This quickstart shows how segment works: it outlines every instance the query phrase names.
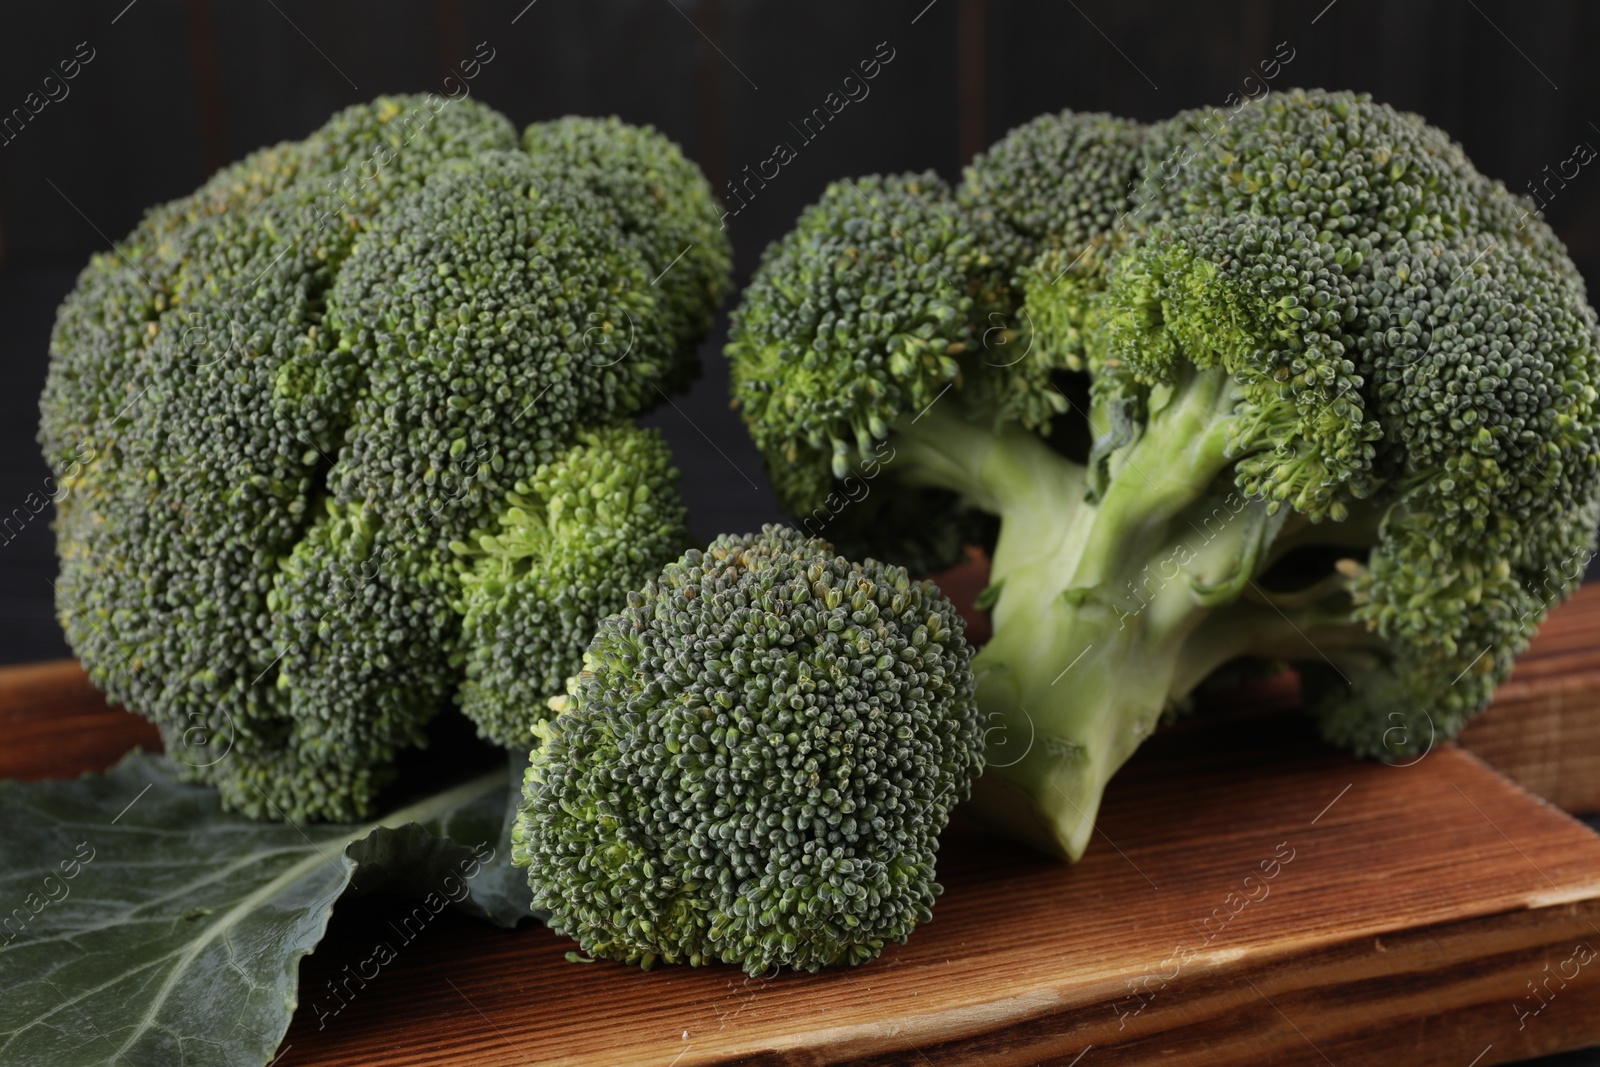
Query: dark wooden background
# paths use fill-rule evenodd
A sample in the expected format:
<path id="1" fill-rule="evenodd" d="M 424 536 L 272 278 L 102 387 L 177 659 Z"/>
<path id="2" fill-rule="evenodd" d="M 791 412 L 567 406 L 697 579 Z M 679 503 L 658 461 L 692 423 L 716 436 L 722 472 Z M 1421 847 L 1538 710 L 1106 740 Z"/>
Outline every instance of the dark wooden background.
<path id="1" fill-rule="evenodd" d="M 335 110 L 384 92 L 444 90 L 446 76 L 485 42 L 494 57 L 469 85 L 475 97 L 507 113 L 518 125 L 564 113 L 614 114 L 657 125 L 705 167 L 719 191 L 784 140 L 799 154 L 730 223 L 742 283 L 762 249 L 832 177 L 931 167 L 953 178 L 961 164 L 1011 126 L 1047 109 L 1109 110 L 1147 120 L 1221 100 L 1259 73 L 1258 64 L 1293 51 L 1272 84 L 1364 89 L 1400 107 L 1421 112 L 1461 141 L 1480 167 L 1518 190 L 1554 172 L 1581 141 L 1600 147 L 1600 4 L 1560 1 L 1112 3 L 1111 0 L 108 0 L 105 2 L 0 3 L 0 123 L 65 60 L 93 48 L 65 96 L 18 129 L 0 126 L 0 520 L 39 487 L 47 474 L 33 443 L 48 335 L 56 306 L 89 253 L 126 234 L 147 206 L 189 192 L 214 168 L 274 140 L 300 138 Z M 705 346 L 706 374 L 687 397 L 651 417 L 673 439 L 699 534 L 748 528 L 778 516 L 759 463 L 727 404 L 719 335 Z M 63 654 L 47 579 L 54 573 L 47 510 L 15 535 L 0 525 L 0 663 Z M 1588 165 L 1549 201 L 1548 216 L 1585 270 L 1600 270 L 1600 162 Z M 850 104 L 810 144 L 790 129 L 885 42 L 895 56 L 870 84 L 867 98 Z"/>

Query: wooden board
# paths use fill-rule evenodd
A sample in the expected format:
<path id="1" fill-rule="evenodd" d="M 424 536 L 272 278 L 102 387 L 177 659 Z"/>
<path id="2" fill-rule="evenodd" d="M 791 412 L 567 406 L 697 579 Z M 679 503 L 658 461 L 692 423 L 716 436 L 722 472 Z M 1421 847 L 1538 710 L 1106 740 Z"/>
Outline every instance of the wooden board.
<path id="1" fill-rule="evenodd" d="M 160 752 L 162 744 L 155 727 L 141 717 L 107 706 L 106 700 L 91 684 L 76 660 L 60 660 L 0 668 L 0 777 L 32 779 L 73 776 L 92 770 L 104 770 L 135 745 Z"/>
<path id="2" fill-rule="evenodd" d="M 1496 692 L 1494 703 L 1462 732 L 1458 741 L 1526 788 L 1569 811 L 1587 813 L 1600 811 L 1600 673 L 1600 587 L 1600 583 L 1582 587 L 1572 600 L 1555 610 L 1528 650 L 1519 659 L 1512 677 Z"/>
<path id="3" fill-rule="evenodd" d="M 302 965 L 302 1001 L 279 1067 L 355 1064 L 829 1064 L 1338 1064 L 1484 1066 L 1600 1042 L 1600 837 L 1451 744 L 1404 768 L 1357 762 L 1317 744 L 1301 717 L 1248 711 L 1281 707 L 1292 694 L 1270 684 L 1235 695 L 1238 713 L 1189 720 L 1151 740 L 1112 784 L 1093 845 L 1073 868 L 1032 856 L 960 821 L 947 833 L 939 864 L 946 890 L 931 921 L 873 965 L 849 971 L 752 979 L 727 967 L 639 972 L 610 963 L 567 963 L 570 943 L 534 925 L 509 933 L 447 915 L 404 944 L 389 925 L 404 909 L 379 897 L 341 901 L 327 941 Z M 84 704 L 95 695 L 64 665 L 0 671 L 0 774 L 47 766 L 57 773 L 108 764 L 143 728 L 125 713 Z M 329 983 L 342 983 L 382 940 L 398 955 L 336 1012 Z M 1561 656 L 1584 659 L 1578 640 L 1535 650 L 1528 675 L 1562 678 Z M 1565 613 L 1600 617 L 1600 600 L 1587 596 L 1558 615 L 1546 633 L 1561 636 Z"/>

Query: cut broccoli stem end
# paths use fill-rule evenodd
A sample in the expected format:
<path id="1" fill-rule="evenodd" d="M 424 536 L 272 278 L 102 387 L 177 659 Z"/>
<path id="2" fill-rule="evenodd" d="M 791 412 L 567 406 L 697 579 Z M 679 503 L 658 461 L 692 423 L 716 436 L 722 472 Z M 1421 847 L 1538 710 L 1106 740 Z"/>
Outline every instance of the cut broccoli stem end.
<path id="1" fill-rule="evenodd" d="M 1161 637 L 1138 625 L 1120 626 L 1116 606 L 1102 603 L 1069 606 L 1058 597 L 1055 604 L 1042 604 L 1033 625 L 1017 622 L 997 634 L 974 660 L 978 704 L 986 726 L 986 768 L 975 789 L 970 810 L 997 829 L 1046 852 L 1076 860 L 1088 845 L 1108 779 L 1154 728 L 1165 705 L 1175 656 L 1159 648 Z"/>
<path id="2" fill-rule="evenodd" d="M 1210 589 L 1232 581 L 1237 569 L 1260 557 L 1263 503 L 1238 501 L 1238 511 L 1209 533 L 1192 531 L 1185 517 L 1212 500 L 1206 497 L 1182 513 L 1165 545 L 1142 560 L 1124 561 L 1109 575 L 1079 553 L 1107 542 L 1107 535 L 1128 520 L 1121 512 L 1106 516 L 1091 506 L 1079 521 L 1093 528 L 1069 539 L 1067 558 L 1039 558 L 1016 567 L 1006 578 L 994 610 L 995 635 L 974 659 L 978 701 L 987 729 L 986 770 L 973 797 L 974 814 L 1045 852 L 1076 860 L 1087 847 L 1107 781 L 1154 730 L 1171 699 L 1192 687 L 1218 664 L 1248 651 L 1258 637 L 1247 625 L 1211 631 L 1202 626 L 1217 609 L 1207 604 Z M 1099 583 L 1087 587 L 1075 579 L 1087 570 L 1102 574 Z M 1203 649 L 1189 649 L 1190 641 L 1202 631 L 1214 637 Z"/>

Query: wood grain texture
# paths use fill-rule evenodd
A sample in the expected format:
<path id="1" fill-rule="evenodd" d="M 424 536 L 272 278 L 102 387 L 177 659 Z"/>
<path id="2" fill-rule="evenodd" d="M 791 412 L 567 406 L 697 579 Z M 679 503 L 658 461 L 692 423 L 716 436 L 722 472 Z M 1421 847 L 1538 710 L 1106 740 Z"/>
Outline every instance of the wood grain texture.
<path id="1" fill-rule="evenodd" d="M 1570 956 L 1577 942 L 1600 943 L 1600 838 L 1451 745 L 1404 769 L 1355 762 L 1319 747 L 1295 717 L 1268 717 L 1172 733 L 1149 743 L 1110 788 L 1098 836 L 1081 863 L 1069 868 L 1018 850 L 965 823 L 951 828 L 939 861 L 946 890 L 930 923 L 874 964 L 850 971 L 751 979 L 728 967 L 640 972 L 613 963 L 566 963 L 570 942 L 537 927 L 506 934 L 451 921 L 405 945 L 384 918 L 384 902 L 342 902 L 333 940 L 304 964 L 304 1008 L 291 1031 L 283 1065 L 383 1064 L 981 1064 L 1397 1064 L 1462 1066 L 1491 1044 L 1483 1065 L 1600 1041 L 1600 977 L 1584 969 L 1519 1031 L 1515 1003 L 1536 1007 L 1525 986 Z M 344 980 L 381 940 L 398 956 L 340 1009 L 328 983 Z"/>
<path id="2" fill-rule="evenodd" d="M 1586 813 L 1600 811 L 1600 699 L 1600 583 L 1582 587 L 1572 601 L 1555 610 L 1527 652 L 1518 661 L 1513 675 L 1496 693 L 1493 705 L 1464 730 L 1458 740 L 1508 776 L 1565 810 Z"/>
<path id="3" fill-rule="evenodd" d="M 1274 714 L 1295 702 L 1293 685 L 1274 679 L 1233 693 L 1219 713 L 1187 719 L 1149 741 L 1111 785 L 1095 839 L 1083 861 L 1069 868 L 1024 852 L 958 819 L 944 838 L 936 918 L 874 964 L 850 971 L 751 979 L 726 966 L 641 973 L 609 962 L 567 963 L 571 942 L 534 925 L 509 933 L 447 914 L 408 942 L 396 930 L 409 905 L 379 896 L 342 900 L 325 943 L 302 964 L 301 1003 L 279 1067 L 369 1064 L 888 1064 L 1389 1064 L 1488 1065 L 1600 1042 L 1600 962 L 1572 962 L 1600 947 L 1600 838 L 1450 743 L 1404 769 L 1354 761 L 1317 743 L 1301 716 Z M 67 774 L 106 765 L 131 743 L 155 740 L 141 720 L 106 706 L 72 663 L 0 670 L 0 773 Z M 1600 596 L 1585 594 L 1555 614 L 1513 682 L 1535 695 L 1569 685 L 1570 713 L 1593 709 L 1600 682 L 1584 696 L 1585 635 L 1600 625 Z M 355 976 L 382 941 L 397 957 L 367 980 Z"/>
<path id="4" fill-rule="evenodd" d="M 109 705 L 74 660 L 58 660 L 0 669 L 0 776 L 30 779 L 66 777 L 107 768 L 136 745 L 158 752 L 162 747 L 158 732 L 146 719 Z"/>

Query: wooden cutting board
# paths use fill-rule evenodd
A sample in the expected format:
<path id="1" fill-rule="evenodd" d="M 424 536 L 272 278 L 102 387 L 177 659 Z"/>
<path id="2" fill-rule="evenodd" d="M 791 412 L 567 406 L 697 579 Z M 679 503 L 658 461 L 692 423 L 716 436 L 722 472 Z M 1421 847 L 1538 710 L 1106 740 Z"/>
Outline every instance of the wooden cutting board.
<path id="1" fill-rule="evenodd" d="M 310 1009 L 333 1004 L 327 989 L 392 935 L 398 904 L 373 897 L 340 903 L 328 939 L 302 966 L 302 1005 L 277 1064 L 654 1064 L 1021 1064 L 1430 1065 L 1480 1067 L 1600 1042 L 1600 837 L 1451 743 L 1406 768 L 1354 761 L 1317 743 L 1281 683 L 1231 693 L 1223 712 L 1192 718 L 1154 737 L 1113 782 L 1087 856 L 1071 868 L 1033 856 L 959 820 L 946 835 L 938 864 L 946 890 L 931 921 L 873 965 L 847 971 L 753 979 L 726 966 L 641 972 L 606 962 L 567 963 L 570 943 L 534 925 L 509 933 L 448 915 L 430 925 L 335 1015 Z M 0 670 L 0 775 L 66 774 L 104 765 L 152 734 L 138 719 L 105 707 L 70 663 Z M 1566 743 L 1533 742 L 1557 771 L 1582 764 L 1568 752 L 1582 720 L 1600 719 L 1600 658 L 1590 636 L 1600 631 L 1600 595 L 1585 594 L 1555 615 L 1491 714 L 1549 725 L 1555 693 Z"/>

